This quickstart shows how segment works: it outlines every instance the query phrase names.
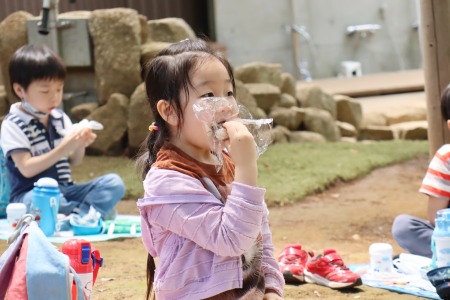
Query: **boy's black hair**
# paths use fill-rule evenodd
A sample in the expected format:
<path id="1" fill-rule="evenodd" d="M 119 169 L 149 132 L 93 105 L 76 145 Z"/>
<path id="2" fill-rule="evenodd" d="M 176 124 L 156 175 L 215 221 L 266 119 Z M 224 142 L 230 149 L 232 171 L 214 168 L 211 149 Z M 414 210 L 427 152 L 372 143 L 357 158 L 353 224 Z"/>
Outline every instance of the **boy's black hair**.
<path id="1" fill-rule="evenodd" d="M 29 44 L 21 47 L 12 56 L 9 63 L 9 72 L 11 89 L 16 96 L 18 96 L 14 91 L 13 84 L 16 83 L 26 90 L 33 81 L 45 79 L 55 79 L 64 80 L 66 76 L 66 68 L 61 58 L 55 54 L 52 50 L 45 46 Z"/>

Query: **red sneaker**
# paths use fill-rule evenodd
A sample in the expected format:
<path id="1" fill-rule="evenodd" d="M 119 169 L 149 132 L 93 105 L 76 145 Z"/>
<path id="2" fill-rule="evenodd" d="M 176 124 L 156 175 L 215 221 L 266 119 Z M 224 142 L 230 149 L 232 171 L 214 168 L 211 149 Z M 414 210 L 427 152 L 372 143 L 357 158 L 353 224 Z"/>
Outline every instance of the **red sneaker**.
<path id="1" fill-rule="evenodd" d="M 286 246 L 282 251 L 278 257 L 278 262 L 280 270 L 283 274 L 286 283 L 301 283 L 305 282 L 304 277 L 304 269 L 307 261 L 309 257 L 307 252 L 304 250 L 302 250 L 302 246 L 299 244 L 292 244 Z"/>
<path id="2" fill-rule="evenodd" d="M 315 283 L 321 285 L 327 286 L 334 289 L 347 288 L 361 285 L 362 281 L 360 275 L 353 272 L 345 266 L 341 257 L 334 249 L 326 249 L 323 255 L 319 255 L 307 262 L 304 272 L 306 282 Z"/>

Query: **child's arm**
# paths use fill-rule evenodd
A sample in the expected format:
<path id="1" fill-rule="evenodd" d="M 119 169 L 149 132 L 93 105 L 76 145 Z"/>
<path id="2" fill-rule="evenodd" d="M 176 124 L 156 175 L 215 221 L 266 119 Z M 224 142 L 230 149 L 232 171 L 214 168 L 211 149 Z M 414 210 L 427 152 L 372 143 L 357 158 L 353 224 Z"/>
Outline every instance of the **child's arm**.
<path id="1" fill-rule="evenodd" d="M 429 196 L 428 201 L 428 219 L 430 223 L 434 226 L 435 224 L 435 220 L 437 211 L 444 209 L 448 207 L 449 201 L 448 199 L 444 199 L 431 196 Z"/>
<path id="2" fill-rule="evenodd" d="M 265 283 L 266 295 L 270 293 L 274 293 L 278 296 L 283 296 L 284 279 L 279 269 L 279 266 L 274 256 L 274 246 L 272 240 L 272 234 L 269 227 L 269 223 L 268 216 L 269 212 L 265 204 L 266 212 L 263 217 L 262 228 L 263 245 L 263 249 L 262 266 L 265 278 Z M 280 298 L 273 297 L 267 298 L 265 297 L 264 299 L 282 299 Z"/>
<path id="3" fill-rule="evenodd" d="M 83 160 L 85 153 L 85 148 L 87 147 L 94 142 L 97 136 L 92 130 L 91 128 L 83 128 L 78 133 L 79 137 L 83 142 L 81 146 L 77 149 L 74 150 L 69 156 L 69 160 L 72 166 L 73 165 L 78 165 Z"/>
<path id="4" fill-rule="evenodd" d="M 11 156 L 16 166 L 24 177 L 30 178 L 46 170 L 52 166 L 65 156 L 71 157 L 71 153 L 75 153 L 81 148 L 84 156 L 84 147 L 90 143 L 89 135 L 78 131 L 74 131 L 64 137 L 60 144 L 50 151 L 38 156 L 32 157 L 29 151 L 12 152 Z M 79 159 L 78 155 L 76 158 Z"/>

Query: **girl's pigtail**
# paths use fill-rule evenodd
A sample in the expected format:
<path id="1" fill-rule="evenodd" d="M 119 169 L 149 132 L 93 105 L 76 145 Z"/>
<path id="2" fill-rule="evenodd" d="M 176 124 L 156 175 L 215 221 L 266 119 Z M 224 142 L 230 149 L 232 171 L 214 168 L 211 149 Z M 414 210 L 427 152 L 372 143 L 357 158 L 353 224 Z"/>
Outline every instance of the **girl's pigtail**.
<path id="1" fill-rule="evenodd" d="M 154 258 L 149 254 L 148 253 L 147 264 L 147 277 L 146 275 L 147 282 L 146 299 L 149 300 L 153 300 L 155 296 L 151 297 L 153 290 L 153 283 L 155 271 L 155 267 L 156 269 Z"/>

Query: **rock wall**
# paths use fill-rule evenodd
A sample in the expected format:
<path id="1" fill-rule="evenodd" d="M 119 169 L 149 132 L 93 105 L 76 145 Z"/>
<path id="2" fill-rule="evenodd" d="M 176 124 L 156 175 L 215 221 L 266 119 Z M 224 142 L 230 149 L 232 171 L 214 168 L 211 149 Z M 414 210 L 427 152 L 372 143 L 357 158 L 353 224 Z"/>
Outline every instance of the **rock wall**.
<path id="1" fill-rule="evenodd" d="M 88 149 L 88 153 L 103 155 L 121 155 L 126 152 L 131 156 L 137 152 L 148 133 L 148 126 L 153 120 L 146 98 L 145 88 L 141 73 L 142 66 L 152 60 L 158 52 L 172 43 L 188 38 L 192 39 L 196 38 L 194 32 L 184 20 L 176 18 L 149 20 L 134 10 L 123 8 L 97 10 L 79 15 L 87 18 L 89 30 L 93 45 L 96 87 L 98 103 L 85 103 L 74 107 L 68 113 L 75 120 L 92 119 L 104 124 L 105 130 L 97 132 L 98 138 Z M 383 118 L 378 116 L 371 120 L 363 120 L 362 107 L 357 100 L 341 95 L 329 95 L 316 86 L 300 87 L 292 75 L 283 71 L 280 64 L 255 62 L 235 67 L 236 89 L 236 99 L 246 107 L 254 118 L 273 118 L 272 135 L 275 143 L 295 142 L 356 141 L 362 139 L 380 140 L 397 138 L 426 139 L 426 122 L 411 122 L 402 126 L 399 122 L 418 121 L 424 119 L 416 114 L 410 116 L 403 114 Z M 34 17 L 27 12 L 16 12 L 0 22 L 0 65 L 5 86 L 0 89 L 0 115 L 4 116 L 8 112 L 10 104 L 17 101 L 9 87 L 8 65 L 9 57 L 20 47 L 28 43 L 26 25 L 27 20 Z"/>

